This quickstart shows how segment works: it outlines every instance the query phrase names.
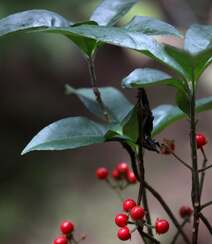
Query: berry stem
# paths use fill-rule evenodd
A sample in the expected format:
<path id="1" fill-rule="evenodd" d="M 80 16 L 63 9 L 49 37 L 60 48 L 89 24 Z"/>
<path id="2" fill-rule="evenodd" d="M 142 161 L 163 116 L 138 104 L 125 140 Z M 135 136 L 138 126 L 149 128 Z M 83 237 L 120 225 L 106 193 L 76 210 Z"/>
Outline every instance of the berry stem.
<path id="1" fill-rule="evenodd" d="M 190 142 L 191 148 L 192 168 L 193 168 L 192 173 L 192 186 L 191 195 L 194 212 L 193 225 L 193 227 L 192 244 L 197 244 L 198 242 L 199 223 L 200 203 L 200 186 L 198 170 L 197 152 L 196 141 L 196 128 L 195 107 L 195 83 L 193 80 L 192 84 L 193 88 L 192 86 L 190 105 Z"/>
<path id="2" fill-rule="evenodd" d="M 184 240 L 187 244 L 190 244 L 190 242 L 187 236 L 181 227 L 180 223 L 178 221 L 172 212 L 170 208 L 160 194 L 151 186 L 146 182 L 145 181 L 145 186 L 150 193 L 159 201 L 161 205 L 168 215 L 177 229 L 178 229 L 179 232 L 182 236 Z"/>
<path id="3" fill-rule="evenodd" d="M 201 206 L 201 210 L 202 210 L 207 207 L 211 205 L 212 205 L 212 201 L 210 201 L 206 203 Z"/>
<path id="4" fill-rule="evenodd" d="M 192 167 L 183 160 L 172 151 L 170 151 L 171 155 L 175 158 L 182 164 L 187 168 L 191 170 L 192 170 Z"/>
<path id="5" fill-rule="evenodd" d="M 199 173 L 201 173 L 211 168 L 212 168 L 212 164 L 211 164 L 207 166 L 198 170 Z"/>
<path id="6" fill-rule="evenodd" d="M 101 110 L 102 110 L 104 117 L 107 122 L 110 122 L 111 120 L 111 119 L 104 104 L 102 100 L 101 94 L 97 86 L 97 81 L 95 69 L 94 60 L 93 55 L 92 57 L 88 57 L 87 61 L 89 70 L 91 83 L 94 95 L 95 95 L 96 101 L 99 105 Z"/>
<path id="7" fill-rule="evenodd" d="M 200 181 L 200 196 L 201 198 L 204 183 L 205 177 L 205 173 L 207 172 L 203 171 L 201 174 Z M 204 150 L 202 146 L 200 149 L 203 156 L 202 168 L 205 168 L 207 165 L 208 160 L 207 158 Z"/>
<path id="8" fill-rule="evenodd" d="M 199 214 L 200 218 L 207 228 L 210 234 L 212 235 L 212 226 L 211 225 L 205 216 L 201 213 L 200 212 L 200 216 Z"/>
<path id="9" fill-rule="evenodd" d="M 160 244 L 160 242 L 156 239 L 150 235 L 144 232 L 142 228 L 143 227 L 137 226 L 137 229 L 140 235 L 143 239 L 148 239 L 148 240 L 152 242 L 150 243 Z"/>
<path id="10" fill-rule="evenodd" d="M 121 189 L 119 189 L 115 186 L 113 185 L 109 179 L 106 179 L 105 181 L 110 188 L 114 191 L 121 201 L 125 200 L 124 199 L 124 198 L 121 193 L 120 190 Z"/>
<path id="11" fill-rule="evenodd" d="M 175 244 L 180 234 L 179 230 L 178 230 L 175 235 L 171 243 L 169 244 Z M 184 226 L 189 222 L 189 218 L 185 218 L 180 227 L 181 227 L 182 230 Z"/>

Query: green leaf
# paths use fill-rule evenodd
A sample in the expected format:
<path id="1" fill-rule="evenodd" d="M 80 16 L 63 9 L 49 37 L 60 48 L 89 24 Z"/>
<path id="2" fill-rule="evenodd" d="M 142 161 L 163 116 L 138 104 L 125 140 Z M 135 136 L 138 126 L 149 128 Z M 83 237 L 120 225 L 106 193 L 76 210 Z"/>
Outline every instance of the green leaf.
<path id="1" fill-rule="evenodd" d="M 166 73 L 156 69 L 148 68 L 142 68 L 144 69 L 138 68 L 131 72 L 127 77 L 122 80 L 122 85 L 123 87 L 132 88 L 143 88 L 150 86 L 163 84 L 173 86 L 179 89 L 183 89 L 183 87 L 182 82 L 173 78 L 169 75 Z"/>
<path id="2" fill-rule="evenodd" d="M 196 55 L 206 50 L 212 49 L 212 25 L 203 25 L 195 24 L 191 26 L 186 33 L 185 37 L 184 48 L 186 50 L 191 53 L 191 54 Z"/>
<path id="3" fill-rule="evenodd" d="M 109 115 L 112 120 L 112 122 L 120 122 L 127 114 L 131 109 L 132 105 L 122 93 L 118 90 L 112 87 L 102 87 L 104 88 L 99 88 L 99 89 L 101 93 L 102 100 L 107 110 Z M 101 118 L 103 118 L 103 113 L 98 103 L 97 103 L 92 89 L 88 88 L 84 88 L 76 89 L 68 85 L 66 85 L 66 90 L 67 94 L 73 94 L 77 95 L 82 102 L 90 112 L 91 112 L 95 115 Z"/>
<path id="4" fill-rule="evenodd" d="M 138 0 L 102 0 L 102 1 L 97 7 L 90 18 L 91 20 L 95 21 L 100 25 L 105 26 L 109 25 L 113 25 L 123 16 L 127 13 L 134 4 L 138 2 Z"/>
<path id="5" fill-rule="evenodd" d="M 86 25 L 82 25 L 77 27 L 61 28 L 49 28 L 42 31 L 57 33 L 62 33 L 70 37 L 74 35 L 84 36 L 91 39 L 105 43 L 127 48 L 133 49 L 139 51 L 152 58 L 170 67 L 179 73 L 181 76 L 190 78 L 187 72 L 184 68 L 184 66 L 177 62 L 172 56 L 168 54 L 166 50 L 165 45 L 159 43 L 155 40 L 149 36 L 144 34 L 141 32 L 131 31 L 124 28 L 114 27 L 96 26 Z"/>
<path id="6" fill-rule="evenodd" d="M 187 51 L 192 55 L 192 59 L 193 63 L 192 62 L 192 67 L 194 67 L 193 78 L 194 81 L 197 81 L 203 72 L 212 61 L 212 25 L 203 25 L 195 24 L 190 27 L 186 33 L 185 37 L 184 48 Z"/>
<path id="7" fill-rule="evenodd" d="M 175 27 L 165 22 L 159 20 L 152 17 L 146 16 L 136 16 L 124 27 L 127 29 L 131 31 L 134 31 L 141 32 L 147 35 L 173 35 L 178 37 L 182 36 L 181 35 Z"/>
<path id="8" fill-rule="evenodd" d="M 183 119 L 187 117 L 185 113 L 177 107 L 172 105 L 161 105 L 153 109 L 154 120 L 153 123 L 154 125 L 152 135 L 154 136 L 158 134 L 163 130 L 168 127 L 168 126 L 181 119 Z M 196 112 L 201 112 L 206 111 L 212 109 L 212 96 L 204 98 L 203 98 L 196 101 Z"/>
<path id="9" fill-rule="evenodd" d="M 10 15 L 7 17 L 0 20 L 0 36 L 7 35 L 16 32 L 21 31 L 28 30 L 32 28 L 45 27 L 68 27 L 73 24 L 73 23 L 56 13 L 46 10 L 29 10 Z"/>
<path id="10" fill-rule="evenodd" d="M 80 117 L 73 117 L 69 118 L 63 119 L 53 123 L 41 130 L 31 141 L 25 148 L 22 153 L 22 155 L 27 153 L 31 151 L 40 150 L 57 150 L 72 149 L 81 147 L 93 144 L 104 142 L 105 140 L 104 136 L 107 131 L 106 127 L 98 123 L 92 121 L 86 118 Z"/>
<path id="11" fill-rule="evenodd" d="M 54 28 L 74 26 L 78 26 L 83 24 L 90 25 L 96 25 L 95 21 L 89 21 L 77 23 L 75 24 L 66 19 L 62 16 L 56 13 L 46 10 L 31 10 L 27 11 L 16 13 L 9 16 L 0 20 L 0 37 L 3 36 L 20 32 L 30 32 L 37 29 L 42 28 L 46 29 L 47 28 Z M 92 56 L 93 53 L 97 46 L 96 41 L 82 36 L 71 35 L 73 36 L 68 35 L 68 38 L 72 40 L 87 56 Z M 61 31 L 59 34 L 65 35 Z"/>
<path id="12" fill-rule="evenodd" d="M 189 96 L 185 96 L 181 91 L 177 90 L 176 97 L 176 103 L 179 108 L 190 117 L 190 105 Z"/>

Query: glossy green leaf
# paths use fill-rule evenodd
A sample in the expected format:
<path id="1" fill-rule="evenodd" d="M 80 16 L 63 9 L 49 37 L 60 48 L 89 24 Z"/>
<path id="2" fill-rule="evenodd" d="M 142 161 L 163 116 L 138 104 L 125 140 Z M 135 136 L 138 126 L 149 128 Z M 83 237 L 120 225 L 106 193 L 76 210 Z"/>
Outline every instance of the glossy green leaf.
<path id="1" fill-rule="evenodd" d="M 103 43 L 106 43 L 122 47 L 133 49 L 139 51 L 152 58 L 170 67 L 180 74 L 180 75 L 184 77 L 188 77 L 187 71 L 183 68 L 185 67 L 176 61 L 172 56 L 168 54 L 166 50 L 165 45 L 159 43 L 155 40 L 149 36 L 142 33 L 143 32 L 131 31 L 125 28 L 115 27 L 96 26 L 90 25 L 82 25 L 77 27 L 59 28 L 51 28 L 36 30 L 41 31 L 55 33 L 59 33 L 67 36 L 70 38 L 73 36 L 82 36 L 99 41 Z"/>
<path id="2" fill-rule="evenodd" d="M 3 36 L 20 32 L 30 32 L 42 28 L 46 29 L 51 28 L 59 28 L 59 27 L 63 28 L 71 26 L 78 26 L 83 24 L 90 25 L 96 25 L 95 21 L 89 21 L 77 23 L 75 24 L 66 19 L 58 14 L 47 10 L 28 10 L 30 11 L 25 11 L 13 14 L 7 17 L 0 20 L 0 37 Z M 96 41 L 85 37 L 84 36 L 68 35 L 68 38 L 72 41 L 88 56 L 92 56 L 93 53 L 97 46 Z M 64 33 L 60 32 L 58 33 L 64 35 Z"/>
<path id="3" fill-rule="evenodd" d="M 173 26 L 167 23 L 149 16 L 136 16 L 124 27 L 127 29 L 131 31 L 134 31 L 141 32 L 147 35 L 173 35 L 179 37 L 181 36 L 177 29 Z"/>
<path id="4" fill-rule="evenodd" d="M 181 81 L 175 79 L 166 73 L 156 69 L 148 68 L 138 68 L 131 72 L 127 77 L 122 80 L 122 86 L 128 88 L 144 88 L 150 86 L 163 84 L 173 86 L 178 88 L 179 89 L 183 89 L 183 85 L 182 85 Z"/>
<path id="5" fill-rule="evenodd" d="M 112 122 L 120 122 L 128 113 L 131 109 L 132 105 L 127 99 L 120 91 L 115 88 L 111 87 L 102 87 L 104 88 L 99 88 L 99 89 L 101 93 L 102 100 L 108 112 L 109 116 L 112 120 Z M 101 109 L 98 103 L 97 103 L 92 89 L 88 88 L 84 88 L 76 89 L 68 85 L 66 85 L 66 90 L 67 94 L 73 94 L 77 95 L 82 102 L 90 112 L 91 112 L 95 115 L 101 118 L 103 118 L 103 114 Z"/>
<path id="6" fill-rule="evenodd" d="M 46 10 L 29 10 L 10 15 L 7 17 L 0 20 L 0 36 L 1 36 L 16 32 L 21 31 L 27 30 L 32 28 L 43 27 L 68 27 L 73 24 L 73 23 L 68 20 L 67 20 L 62 16 L 56 13 Z"/>
<path id="7" fill-rule="evenodd" d="M 194 55 L 196 55 L 201 52 L 212 49 L 212 25 L 203 25 L 195 24 L 191 26 L 186 33 L 185 37 L 184 48 L 189 52 Z"/>
<path id="8" fill-rule="evenodd" d="M 212 25 L 203 25 L 195 24 L 190 27 L 186 33 L 185 37 L 184 48 L 187 51 L 192 55 L 192 65 L 190 65 L 194 68 L 193 75 L 193 80 L 196 81 L 198 80 L 202 73 L 212 61 Z"/>
<path id="9" fill-rule="evenodd" d="M 57 150 L 72 149 L 81 147 L 93 144 L 104 142 L 105 140 L 104 136 L 107 130 L 104 126 L 98 123 L 92 121 L 86 118 L 80 117 L 72 117 L 70 118 L 63 119 L 53 123 L 41 130 L 31 141 L 25 148 L 21 154 L 25 154 L 31 151 L 40 150 Z"/>
<path id="10" fill-rule="evenodd" d="M 168 127 L 168 126 L 181 119 L 183 119 L 187 117 L 185 113 L 177 107 L 172 105 L 161 105 L 153 109 L 154 121 L 153 120 L 154 125 L 154 128 L 152 134 L 154 136 L 158 134 L 163 130 Z M 200 99 L 196 101 L 196 112 L 201 112 L 206 111 L 212 109 L 212 96 L 210 97 L 208 97 Z"/>
<path id="11" fill-rule="evenodd" d="M 127 13 L 134 4 L 138 2 L 138 0 L 102 0 L 102 1 L 97 7 L 90 18 L 92 20 L 96 22 L 100 25 L 104 26 L 109 25 L 113 25 L 123 16 Z"/>

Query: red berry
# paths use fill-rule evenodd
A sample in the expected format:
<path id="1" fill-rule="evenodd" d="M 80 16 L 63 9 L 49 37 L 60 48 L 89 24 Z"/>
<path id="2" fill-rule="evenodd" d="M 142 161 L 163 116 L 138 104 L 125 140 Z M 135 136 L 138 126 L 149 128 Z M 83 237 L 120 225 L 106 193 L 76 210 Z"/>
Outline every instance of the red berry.
<path id="1" fill-rule="evenodd" d="M 131 234 L 128 227 L 122 227 L 124 228 L 120 228 L 117 234 L 118 238 L 121 240 L 125 241 L 130 239 L 131 238 Z"/>
<path id="2" fill-rule="evenodd" d="M 112 176 L 115 180 L 119 180 L 120 178 L 120 172 L 115 168 L 112 172 Z"/>
<path id="3" fill-rule="evenodd" d="M 136 202 L 132 199 L 126 199 L 123 203 L 123 210 L 127 212 L 129 212 L 132 208 L 136 206 Z"/>
<path id="4" fill-rule="evenodd" d="M 62 236 L 61 237 L 57 237 L 54 241 L 53 244 L 68 244 L 68 239 L 66 237 Z"/>
<path id="5" fill-rule="evenodd" d="M 128 217 L 129 218 L 126 214 L 118 214 L 115 218 L 115 222 L 117 226 L 122 227 L 126 226 L 128 221 Z"/>
<path id="6" fill-rule="evenodd" d="M 200 133 L 197 133 L 196 136 L 196 140 L 197 148 L 201 148 L 205 145 L 207 144 L 207 139 L 204 134 Z"/>
<path id="7" fill-rule="evenodd" d="M 128 173 L 129 169 L 128 164 L 124 162 L 122 162 L 118 164 L 117 167 L 116 167 L 120 174 L 121 172 L 123 174 L 124 172 L 124 174 Z"/>
<path id="8" fill-rule="evenodd" d="M 127 174 L 127 181 L 132 184 L 135 184 L 137 181 L 135 174 L 131 171 L 130 170 Z"/>
<path id="9" fill-rule="evenodd" d="M 169 222 L 167 220 L 163 219 L 157 219 L 155 225 L 157 235 L 158 234 L 163 234 L 167 232 L 168 232 L 169 228 Z"/>
<path id="10" fill-rule="evenodd" d="M 189 206 L 182 206 L 179 211 L 180 216 L 183 218 L 188 218 L 192 215 L 193 211 Z"/>
<path id="11" fill-rule="evenodd" d="M 143 208 L 139 206 L 136 206 L 132 208 L 130 212 L 130 215 L 133 220 L 138 220 L 143 219 L 144 215 L 145 215 L 145 211 L 144 208 Z"/>
<path id="12" fill-rule="evenodd" d="M 97 169 L 96 172 L 96 177 L 101 180 L 105 180 L 108 176 L 108 172 L 107 168 L 101 167 Z"/>
<path id="13" fill-rule="evenodd" d="M 71 234 L 69 233 L 73 232 L 74 228 L 74 224 L 72 222 L 68 221 L 64 221 L 60 226 L 60 229 L 62 233 L 66 235 L 67 234 Z"/>

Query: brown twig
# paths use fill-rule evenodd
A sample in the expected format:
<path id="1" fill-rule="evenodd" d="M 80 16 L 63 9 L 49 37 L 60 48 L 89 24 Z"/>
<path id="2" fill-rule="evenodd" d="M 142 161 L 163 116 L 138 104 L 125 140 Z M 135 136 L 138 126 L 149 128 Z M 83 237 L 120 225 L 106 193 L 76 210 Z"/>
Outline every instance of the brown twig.
<path id="1" fill-rule="evenodd" d="M 200 218 L 207 228 L 210 234 L 212 235 L 212 226 L 211 225 L 205 216 L 204 216 L 201 212 L 199 216 Z"/>
<path id="2" fill-rule="evenodd" d="M 211 205 L 212 205 L 212 201 L 210 201 L 206 203 L 201 205 L 201 210 L 202 210 L 207 207 Z"/>

